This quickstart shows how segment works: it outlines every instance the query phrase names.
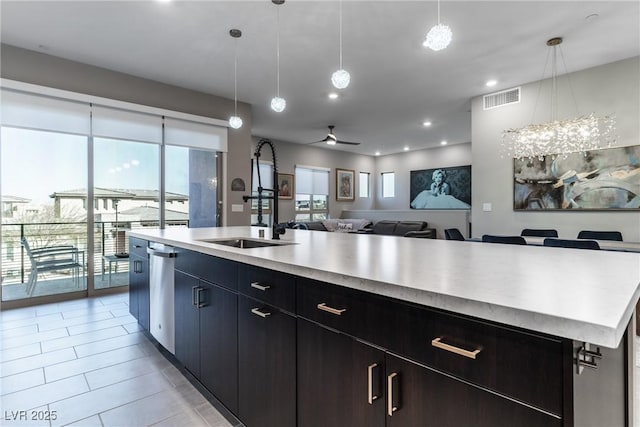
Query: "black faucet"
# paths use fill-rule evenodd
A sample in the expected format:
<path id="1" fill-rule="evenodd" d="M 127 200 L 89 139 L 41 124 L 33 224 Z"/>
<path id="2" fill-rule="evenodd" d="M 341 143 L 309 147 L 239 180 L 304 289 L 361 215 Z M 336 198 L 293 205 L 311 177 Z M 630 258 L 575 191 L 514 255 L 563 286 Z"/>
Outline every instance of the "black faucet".
<path id="1" fill-rule="evenodd" d="M 286 229 L 284 226 L 280 226 L 278 222 L 278 206 L 279 196 L 278 177 L 277 160 L 275 148 L 272 142 L 268 139 L 261 139 L 258 144 L 254 154 L 256 161 L 256 165 L 258 181 L 258 196 L 242 196 L 245 202 L 251 199 L 258 199 L 258 225 L 265 226 L 262 222 L 262 200 L 269 199 L 273 199 L 272 239 L 276 240 L 280 239 L 279 235 L 284 233 Z M 262 186 L 260 174 L 259 161 L 262 149 L 264 145 L 268 145 L 271 149 L 273 160 L 273 189 L 263 188 Z M 268 191 L 272 192 L 273 196 L 263 196 L 262 191 Z"/>

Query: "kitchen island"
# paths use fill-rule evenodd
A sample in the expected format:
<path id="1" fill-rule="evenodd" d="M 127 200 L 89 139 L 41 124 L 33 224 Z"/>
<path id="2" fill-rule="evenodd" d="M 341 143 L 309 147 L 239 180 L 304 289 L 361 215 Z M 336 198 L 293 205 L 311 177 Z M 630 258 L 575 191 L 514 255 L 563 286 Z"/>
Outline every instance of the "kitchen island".
<path id="1" fill-rule="evenodd" d="M 596 426 L 624 426 L 632 415 L 629 397 L 633 387 L 629 356 L 632 352 L 631 317 L 640 293 L 640 254 L 403 238 L 289 229 L 276 246 L 245 249 L 219 245 L 209 240 L 239 238 L 259 239 L 259 227 L 204 228 L 131 231 L 132 237 L 171 245 L 186 251 L 176 257 L 176 356 L 180 361 L 178 336 L 184 317 L 178 306 L 182 286 L 187 304 L 199 305 L 207 287 L 234 306 L 238 336 L 217 337 L 225 342 L 235 339 L 239 355 L 224 355 L 225 360 L 234 360 L 239 382 L 222 402 L 247 425 L 260 425 L 246 420 L 263 419 L 268 408 L 245 403 L 261 398 L 243 372 L 268 360 L 281 369 L 285 362 L 298 367 L 286 377 L 297 394 L 288 397 L 298 404 L 292 411 L 292 425 L 352 425 L 343 418 L 309 421 L 333 413 L 356 416 L 356 425 L 425 425 L 425 417 L 442 418 L 442 425 L 466 425 L 465 411 L 476 425 L 496 425 L 496 417 L 511 417 L 521 425 Z M 283 320 L 279 331 L 294 335 L 294 340 L 278 340 L 291 354 L 286 362 L 275 353 L 253 361 L 243 356 L 245 347 L 259 343 L 263 334 L 254 335 L 256 319 Z M 339 395 L 361 380 L 366 391 L 363 408 L 328 395 Z M 232 276 L 218 283 L 198 267 L 210 261 Z M 282 296 L 264 297 L 279 287 L 263 283 L 280 280 Z M 345 385 L 332 371 L 354 372 Z M 592 368 L 577 376 L 576 357 L 584 359 L 582 365 Z M 201 312 L 198 319 L 190 318 L 191 325 L 206 330 Z M 244 320 L 241 311 L 248 310 L 254 317 Z M 322 387 L 323 382 L 335 387 L 330 393 Z M 362 371 L 351 362 L 363 359 Z M 322 373 L 315 376 L 309 373 L 314 367 Z M 440 408 L 446 411 L 439 415 L 432 413 Z M 253 278 L 266 274 L 264 281 Z M 599 358 L 596 346 L 603 347 Z"/>

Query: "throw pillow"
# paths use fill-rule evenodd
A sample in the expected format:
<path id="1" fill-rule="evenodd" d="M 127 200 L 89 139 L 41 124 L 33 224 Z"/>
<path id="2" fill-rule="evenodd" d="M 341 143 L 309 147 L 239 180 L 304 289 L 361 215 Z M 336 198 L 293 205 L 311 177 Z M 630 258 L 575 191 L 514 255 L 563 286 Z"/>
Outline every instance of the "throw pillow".
<path id="1" fill-rule="evenodd" d="M 338 222 L 336 230 L 338 232 L 348 232 L 352 230 L 353 228 L 353 224 L 349 223 L 344 223 Z"/>

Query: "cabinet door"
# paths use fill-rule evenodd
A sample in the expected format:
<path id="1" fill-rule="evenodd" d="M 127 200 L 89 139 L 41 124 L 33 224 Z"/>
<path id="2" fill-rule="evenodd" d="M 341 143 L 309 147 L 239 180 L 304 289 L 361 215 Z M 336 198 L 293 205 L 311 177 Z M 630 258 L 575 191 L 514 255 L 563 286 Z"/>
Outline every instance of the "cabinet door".
<path id="1" fill-rule="evenodd" d="M 150 318 L 149 312 L 150 308 L 149 287 L 149 262 L 147 257 L 133 254 L 130 254 L 129 286 L 130 312 L 138 321 L 143 328 L 148 331 Z"/>
<path id="2" fill-rule="evenodd" d="M 246 297 L 240 296 L 238 308 L 239 358 L 239 417 L 247 427 L 296 427 L 296 348 L 295 344 L 296 334 L 296 321 L 294 317 L 286 314 L 275 308 Z"/>
<path id="3" fill-rule="evenodd" d="M 194 376 L 199 377 L 200 373 L 199 313 L 195 298 L 196 292 L 199 287 L 199 279 L 176 270 L 174 274 L 175 282 L 174 304 L 175 308 L 175 356 Z"/>
<path id="4" fill-rule="evenodd" d="M 302 319 L 298 319 L 297 347 L 298 351 L 298 372 L 297 376 L 298 392 L 298 425 L 306 427 L 351 426 L 385 427 L 383 382 L 384 372 L 384 353 L 338 332 L 334 332 Z"/>
<path id="5" fill-rule="evenodd" d="M 237 295 L 223 288 L 200 281 L 201 290 L 197 295 L 200 317 L 200 382 L 212 393 L 230 410 L 236 415 L 238 411 L 238 356 Z"/>
<path id="6" fill-rule="evenodd" d="M 495 394 L 438 372 L 387 354 L 386 363 L 387 375 L 385 382 L 387 386 L 387 398 L 385 402 L 385 411 L 387 415 L 387 427 L 424 427 L 428 426 L 449 427 L 486 427 L 507 426 L 530 427 L 559 427 L 563 424 L 560 419 Z"/>

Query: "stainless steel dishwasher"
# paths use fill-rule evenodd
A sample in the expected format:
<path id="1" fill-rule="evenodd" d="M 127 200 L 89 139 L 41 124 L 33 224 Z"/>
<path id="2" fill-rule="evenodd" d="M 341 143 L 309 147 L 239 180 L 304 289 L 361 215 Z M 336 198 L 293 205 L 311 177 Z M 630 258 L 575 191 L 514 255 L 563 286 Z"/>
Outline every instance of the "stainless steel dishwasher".
<path id="1" fill-rule="evenodd" d="M 175 354 L 174 298 L 174 268 L 176 253 L 175 249 L 171 246 L 158 243 L 151 243 L 147 249 L 148 254 L 150 255 L 149 265 L 150 283 L 150 332 L 155 339 L 166 349 L 173 354 Z"/>

